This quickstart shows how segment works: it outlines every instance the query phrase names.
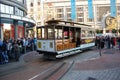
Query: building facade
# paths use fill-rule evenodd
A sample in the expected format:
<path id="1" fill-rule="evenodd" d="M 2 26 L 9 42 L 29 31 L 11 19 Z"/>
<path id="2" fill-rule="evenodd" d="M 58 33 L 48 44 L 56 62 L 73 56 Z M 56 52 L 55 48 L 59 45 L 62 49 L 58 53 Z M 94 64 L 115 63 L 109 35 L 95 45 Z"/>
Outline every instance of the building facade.
<path id="1" fill-rule="evenodd" d="M 26 28 L 29 27 L 34 27 L 35 25 L 35 21 L 32 19 L 26 17 L 27 13 L 26 0 L 0 0 L 0 37 L 2 40 L 5 39 L 11 39 L 11 38 L 15 39 L 25 37 L 27 36 L 26 32 Z"/>
<path id="2" fill-rule="evenodd" d="M 36 20 L 37 24 L 36 22 L 37 25 L 41 25 L 45 23 L 45 21 L 50 19 L 53 18 L 57 19 L 62 20 L 72 21 L 71 16 L 71 4 L 70 0 L 31 0 L 31 1 L 29 0 L 28 7 L 29 5 L 28 11 L 28 15 L 32 17 Z M 76 0 L 76 17 L 75 22 L 83 23 L 93 25 L 93 27 L 97 28 L 101 28 L 102 27 L 102 23 L 101 22 L 104 15 L 110 13 L 110 0 L 93 0 L 93 7 L 94 17 L 93 19 L 89 19 L 88 14 L 88 0 Z M 118 0 L 116 0 L 116 6 L 117 12 L 116 17 L 120 16 L 120 1 Z M 117 25 L 120 26 L 120 23 Z"/>

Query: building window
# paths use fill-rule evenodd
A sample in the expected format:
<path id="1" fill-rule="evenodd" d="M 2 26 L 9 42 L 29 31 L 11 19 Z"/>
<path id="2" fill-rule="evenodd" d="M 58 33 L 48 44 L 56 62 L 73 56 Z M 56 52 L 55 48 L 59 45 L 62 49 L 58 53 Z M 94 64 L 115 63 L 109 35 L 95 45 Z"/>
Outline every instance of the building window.
<path id="1" fill-rule="evenodd" d="M 40 2 L 38 2 L 38 6 L 40 6 Z"/>
<path id="2" fill-rule="evenodd" d="M 24 11 L 20 10 L 19 16 L 23 16 L 23 12 Z"/>
<path id="3" fill-rule="evenodd" d="M 84 19 L 82 18 L 77 18 L 77 22 L 83 22 Z"/>
<path id="4" fill-rule="evenodd" d="M 1 11 L 3 13 L 5 13 L 5 5 L 3 4 L 0 5 Z"/>
<path id="5" fill-rule="evenodd" d="M 84 14 L 82 13 L 77 13 L 77 17 L 84 17 Z"/>
<path id="6" fill-rule="evenodd" d="M 57 14 L 57 18 L 63 18 L 63 14 Z"/>
<path id="7" fill-rule="evenodd" d="M 76 10 L 77 8 L 77 22 L 84 22 L 84 8 L 79 6 L 77 6 Z"/>
<path id="8" fill-rule="evenodd" d="M 117 6 L 118 10 L 120 10 L 120 6 Z"/>
<path id="9" fill-rule="evenodd" d="M 24 11 L 23 11 L 20 9 L 16 7 L 15 8 L 15 15 L 20 16 L 24 16 Z"/>
<path id="10" fill-rule="evenodd" d="M 1 9 L 0 13 L 1 12 L 3 13 L 14 14 L 14 12 L 13 7 L 8 5 L 0 4 L 0 11 Z"/>
<path id="11" fill-rule="evenodd" d="M 12 8 L 10 5 L 10 14 L 14 14 L 13 6 Z"/>
<path id="12" fill-rule="evenodd" d="M 8 10 L 10 10 L 8 5 L 5 5 L 5 13 L 9 13 L 10 11 Z"/>
<path id="13" fill-rule="evenodd" d="M 69 17 L 71 17 L 71 13 L 67 13 L 67 17 L 71 18 Z"/>
<path id="14" fill-rule="evenodd" d="M 30 6 L 33 7 L 33 3 L 31 3 Z"/>
<path id="15" fill-rule="evenodd" d="M 77 11 L 83 11 L 83 7 L 79 7 L 78 6 Z"/>
<path id="16" fill-rule="evenodd" d="M 93 19 L 88 18 L 87 21 L 88 22 L 93 22 L 95 20 Z"/>
<path id="17" fill-rule="evenodd" d="M 59 12 L 63 12 L 63 11 L 62 7 L 61 9 L 57 9 L 58 14 Z"/>
<path id="18" fill-rule="evenodd" d="M 66 19 L 71 22 L 73 20 L 71 19 Z"/>
<path id="19" fill-rule="evenodd" d="M 57 8 L 56 10 L 57 14 L 56 12 L 56 18 L 60 20 L 63 19 L 64 16 L 63 11 L 64 13 L 63 8 Z"/>
<path id="20" fill-rule="evenodd" d="M 66 8 L 67 13 L 68 12 L 71 12 L 71 8 Z"/>

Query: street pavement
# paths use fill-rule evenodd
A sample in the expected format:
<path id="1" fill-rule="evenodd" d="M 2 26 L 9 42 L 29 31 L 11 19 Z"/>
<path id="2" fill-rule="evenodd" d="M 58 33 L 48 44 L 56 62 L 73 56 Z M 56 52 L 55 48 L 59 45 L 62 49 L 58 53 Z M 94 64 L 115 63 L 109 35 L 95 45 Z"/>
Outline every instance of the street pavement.
<path id="1" fill-rule="evenodd" d="M 60 80 L 120 80 L 120 50 L 119 50 L 116 48 L 112 49 L 102 49 L 102 56 L 96 58 L 92 58 L 88 60 L 84 61 L 80 62 L 82 61 L 76 61 L 73 66 Z M 100 52 L 97 48 L 96 51 L 97 52 L 99 53 Z"/>
<path id="2" fill-rule="evenodd" d="M 90 59 L 86 59 L 82 61 L 80 60 L 75 60 L 73 66 L 58 80 L 120 80 L 120 50 L 116 49 L 118 48 L 114 48 L 112 49 L 102 49 L 102 56 L 96 57 Z M 4 71 L 6 71 L 21 65 L 24 65 L 25 62 L 30 62 L 28 61 L 36 60 L 37 57 L 39 59 L 41 57 L 36 51 L 32 51 L 32 52 L 27 53 L 21 56 L 19 60 L 19 62 L 12 62 L 7 64 L 1 65 L 0 66 L 0 73 Z M 92 52 L 96 52 L 96 54 L 100 52 L 98 49 L 94 48 L 94 51 Z"/>

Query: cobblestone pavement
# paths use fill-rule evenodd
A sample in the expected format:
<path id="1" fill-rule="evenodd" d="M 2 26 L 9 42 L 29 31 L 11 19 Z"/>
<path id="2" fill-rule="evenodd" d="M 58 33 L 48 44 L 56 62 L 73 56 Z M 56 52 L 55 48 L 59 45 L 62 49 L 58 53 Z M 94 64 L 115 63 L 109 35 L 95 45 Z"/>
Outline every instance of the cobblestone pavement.
<path id="1" fill-rule="evenodd" d="M 60 80 L 120 80 L 120 68 L 113 68 L 113 69 L 99 70 L 94 70 L 96 71 L 90 70 L 79 70 L 81 71 L 75 70 L 73 72 L 73 70 L 68 73 L 68 74 L 64 76 L 65 77 Z"/>
<path id="2" fill-rule="evenodd" d="M 115 48 L 116 49 L 103 49 L 102 52 L 102 56 L 95 58 L 90 59 L 80 62 L 82 61 L 75 61 L 74 65 L 73 66 L 60 80 L 120 80 L 120 52 L 119 50 Z M 96 50 L 99 54 L 99 50 L 96 49 Z"/>

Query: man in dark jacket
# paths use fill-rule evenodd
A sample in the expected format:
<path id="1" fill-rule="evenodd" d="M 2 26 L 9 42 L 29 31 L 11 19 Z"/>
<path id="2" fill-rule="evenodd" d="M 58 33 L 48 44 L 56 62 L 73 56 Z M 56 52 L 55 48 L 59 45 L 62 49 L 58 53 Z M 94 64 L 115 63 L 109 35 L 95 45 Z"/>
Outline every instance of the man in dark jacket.
<path id="1" fill-rule="evenodd" d="M 118 46 L 120 51 L 120 37 L 119 35 L 117 42 L 118 40 Z"/>
<path id="2" fill-rule="evenodd" d="M 7 49 L 7 45 L 5 40 L 4 40 L 1 48 L 2 52 L 2 55 L 4 59 L 4 63 L 7 63 L 8 62 L 8 58 Z"/>
<path id="3" fill-rule="evenodd" d="M 2 51 L 2 45 L 3 43 L 1 39 L 0 40 L 0 64 L 3 64 L 4 58 L 3 60 Z"/>

